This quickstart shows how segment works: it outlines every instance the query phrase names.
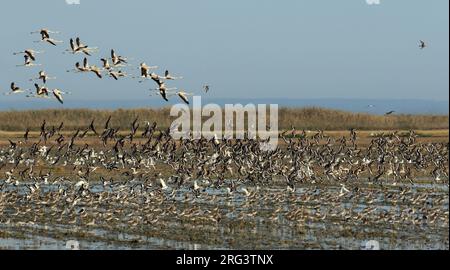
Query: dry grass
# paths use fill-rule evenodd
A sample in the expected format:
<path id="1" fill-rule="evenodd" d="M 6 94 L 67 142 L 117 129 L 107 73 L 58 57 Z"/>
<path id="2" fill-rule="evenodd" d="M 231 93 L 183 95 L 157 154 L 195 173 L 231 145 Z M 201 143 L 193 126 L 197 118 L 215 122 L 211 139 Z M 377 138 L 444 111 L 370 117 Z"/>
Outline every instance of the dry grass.
<path id="1" fill-rule="evenodd" d="M 282 128 L 287 128 L 292 124 L 298 129 L 309 129 L 338 130 L 346 130 L 350 128 L 355 128 L 359 130 L 400 130 L 419 129 L 423 130 L 448 129 L 449 125 L 449 119 L 448 115 L 392 115 L 388 116 L 380 115 L 373 115 L 365 113 L 351 113 L 342 111 L 317 108 L 294 109 L 288 108 L 281 108 L 279 112 L 279 126 Z"/>
<path id="2" fill-rule="evenodd" d="M 351 128 L 355 128 L 359 130 L 407 130 L 411 129 L 420 130 L 447 130 L 449 126 L 449 119 L 448 115 L 394 115 L 388 116 L 372 115 L 364 113 L 353 113 L 341 111 L 318 108 L 280 108 L 279 113 L 279 130 L 290 129 L 292 125 L 298 130 L 304 129 L 309 130 L 314 130 L 318 129 L 327 130 L 347 130 Z M 167 128 L 174 119 L 169 116 L 169 108 L 161 109 L 133 109 L 101 110 L 74 109 L 68 110 L 49 110 L 15 111 L 0 112 L 0 131 L 22 131 L 28 128 L 35 131 L 38 130 L 43 120 L 46 120 L 48 126 L 57 125 L 61 122 L 64 122 L 65 130 L 74 130 L 78 128 L 85 128 L 94 117 L 96 125 L 102 125 L 110 115 L 112 116 L 111 123 L 114 127 L 121 127 L 121 129 L 129 129 L 131 122 L 137 117 L 139 117 L 140 122 L 147 121 L 151 122 L 156 121 L 161 128 Z"/>

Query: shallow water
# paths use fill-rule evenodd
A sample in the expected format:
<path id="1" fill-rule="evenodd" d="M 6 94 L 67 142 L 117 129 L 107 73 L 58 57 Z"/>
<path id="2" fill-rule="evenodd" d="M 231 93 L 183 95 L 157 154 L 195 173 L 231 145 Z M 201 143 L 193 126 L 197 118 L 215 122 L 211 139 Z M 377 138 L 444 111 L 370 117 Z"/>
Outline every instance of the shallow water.
<path id="1" fill-rule="evenodd" d="M 427 184 L 411 186 L 403 183 L 402 188 L 410 188 L 408 200 L 394 203 L 386 198 L 387 194 L 399 197 L 399 186 L 384 186 L 382 191 L 374 187 L 367 188 L 361 187 L 363 193 L 359 194 L 353 191 L 339 197 L 341 186 L 328 185 L 320 186 L 306 186 L 296 189 L 295 194 L 288 194 L 284 188 L 275 186 L 268 188 L 260 187 L 252 201 L 241 192 L 228 195 L 225 189 L 206 188 L 198 198 L 192 197 L 186 202 L 184 197 L 192 193 L 189 189 L 178 189 L 172 199 L 166 199 L 146 214 L 141 214 L 138 206 L 146 206 L 138 199 L 139 187 L 134 190 L 135 197 L 130 197 L 130 204 L 115 199 L 106 204 L 99 204 L 94 207 L 82 201 L 72 208 L 75 212 L 83 208 L 88 213 L 97 217 L 98 223 L 92 226 L 86 224 L 90 221 L 76 216 L 69 216 L 58 221 L 42 216 L 36 216 L 19 213 L 17 209 L 42 209 L 39 211 L 49 211 L 50 206 L 29 205 L 25 202 L 17 202 L 4 208 L 0 221 L 0 249 L 67 249 L 66 243 L 71 240 L 78 241 L 80 249 L 287 249 L 361 249 L 369 239 L 378 241 L 381 249 L 449 249 L 448 213 L 449 205 L 447 185 Z M 403 215 L 407 216 L 407 221 L 417 219 L 425 213 L 430 216 L 426 207 L 433 209 L 440 218 L 432 223 L 427 220 L 418 220 L 415 225 L 401 222 L 380 222 L 379 217 L 396 219 Z M 118 186 L 112 190 L 99 184 L 92 184 L 89 191 L 93 194 L 130 194 L 130 185 L 125 185 L 127 189 L 120 191 Z M 222 215 L 222 220 L 218 223 L 203 220 L 207 211 L 213 211 L 217 209 Z M 57 191 L 59 187 L 51 185 L 42 185 L 40 191 L 42 195 Z M 27 193 L 26 182 L 17 187 L 10 186 L 3 192 L 10 192 L 16 188 L 19 194 Z M 101 214 L 110 211 L 119 219 L 109 222 L 102 220 Z M 372 207 L 376 208 L 365 224 L 359 216 Z M 156 223 L 141 223 L 149 216 L 153 216 L 149 220 L 160 218 Z M 427 200 L 414 202 L 414 199 L 425 195 L 431 203 L 427 204 Z M 192 209 L 198 209 L 192 217 L 182 215 Z M 164 214 L 171 205 L 177 206 L 172 214 Z M 303 213 L 294 219 L 289 216 L 296 211 Z M 338 199 L 334 202 L 326 201 L 327 196 Z M 69 224 L 68 219 L 75 217 L 74 223 Z M 247 187 L 251 192 L 255 192 L 255 187 Z M 374 189 L 377 193 L 367 197 Z M 414 212 L 406 214 L 408 210 L 413 208 Z M 130 225 L 135 218 L 136 224 Z"/>

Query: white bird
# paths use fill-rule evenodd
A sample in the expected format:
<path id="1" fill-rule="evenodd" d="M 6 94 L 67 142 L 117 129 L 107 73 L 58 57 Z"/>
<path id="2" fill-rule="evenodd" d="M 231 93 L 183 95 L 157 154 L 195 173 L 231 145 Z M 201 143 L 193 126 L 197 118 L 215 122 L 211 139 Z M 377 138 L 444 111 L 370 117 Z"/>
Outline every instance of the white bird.
<path id="1" fill-rule="evenodd" d="M 292 188 L 289 184 L 287 187 L 287 192 L 290 193 L 294 193 L 295 191 L 295 186 L 293 187 Z"/>
<path id="2" fill-rule="evenodd" d="M 89 56 L 91 56 L 91 53 L 94 52 L 98 51 L 98 48 L 96 47 L 90 47 L 82 43 L 79 37 L 77 37 L 74 42 L 73 38 L 71 38 L 69 42 L 70 44 L 70 49 L 65 51 L 68 51 L 74 54 L 79 53 L 83 53 Z"/>
<path id="3" fill-rule="evenodd" d="M 170 80 L 174 80 L 181 79 L 184 77 L 179 76 L 181 77 L 176 77 L 170 74 L 168 70 L 166 70 L 163 79 Z"/>
<path id="4" fill-rule="evenodd" d="M 196 180 L 194 180 L 194 188 L 193 186 L 194 191 L 196 191 L 200 189 L 201 188 L 198 184 Z"/>
<path id="5" fill-rule="evenodd" d="M 35 79 L 42 80 L 43 83 L 46 84 L 47 80 L 56 79 L 56 77 L 50 77 L 44 72 L 46 71 L 41 70 L 40 72 L 39 70 L 38 77 L 30 79 L 29 81 L 33 81 Z"/>
<path id="6" fill-rule="evenodd" d="M 159 67 L 157 66 L 149 66 L 145 63 L 141 63 L 139 68 L 140 68 L 141 73 L 141 77 L 144 78 L 145 78 L 149 77 L 150 74 L 149 73 L 150 69 L 155 69 Z"/>
<path id="7" fill-rule="evenodd" d="M 10 86 L 11 92 L 5 93 L 5 95 L 17 94 L 18 93 L 22 93 L 26 90 L 21 89 L 20 87 L 16 86 L 14 82 L 12 82 Z"/>
<path id="8" fill-rule="evenodd" d="M 27 49 L 25 50 L 20 52 L 16 52 L 12 54 L 14 55 L 23 54 L 28 55 L 31 60 L 34 61 L 36 60 L 35 55 L 37 54 L 44 53 L 44 51 L 36 51 L 32 49 Z"/>
<path id="9" fill-rule="evenodd" d="M 126 64 L 127 64 L 127 58 L 121 56 L 116 54 L 114 50 L 112 48 L 111 52 L 111 56 L 112 62 L 114 66 L 117 66 L 123 63 Z"/>
<path id="10" fill-rule="evenodd" d="M 53 92 L 54 97 L 62 104 L 64 103 L 62 94 L 72 94 L 69 92 L 64 92 L 58 89 L 53 89 L 52 94 Z"/>
<path id="11" fill-rule="evenodd" d="M 108 59 L 106 58 L 101 58 L 100 61 L 101 59 L 103 69 L 107 70 L 111 70 L 112 68 L 110 64 Z"/>
<path id="12" fill-rule="evenodd" d="M 339 184 L 341 185 L 340 194 L 339 192 L 339 197 L 341 197 L 345 195 L 346 193 L 350 192 L 345 186 L 344 184 Z"/>
<path id="13" fill-rule="evenodd" d="M 90 71 L 90 67 L 87 59 L 86 56 L 83 60 L 83 65 L 81 65 L 78 61 L 75 65 L 75 69 L 73 70 L 68 70 L 67 72 L 75 71 L 76 72 L 88 72 Z"/>
<path id="14" fill-rule="evenodd" d="M 39 33 L 41 36 L 41 40 L 39 41 L 34 41 L 37 42 L 46 42 L 51 44 L 55 46 L 58 44 L 56 43 L 62 43 L 62 41 L 59 41 L 51 38 L 50 35 L 51 33 L 56 34 L 60 33 L 57 31 L 51 31 L 47 29 L 44 28 L 37 31 L 31 32 L 31 34 Z"/>
<path id="15" fill-rule="evenodd" d="M 58 34 L 61 32 L 57 31 L 52 31 L 48 29 L 44 28 L 41 29 L 36 31 L 34 31 L 29 34 L 34 34 L 39 33 L 41 35 L 41 39 L 48 38 L 50 38 L 50 34 Z"/>
<path id="16" fill-rule="evenodd" d="M 89 71 L 90 71 L 96 74 L 98 78 L 100 78 L 101 80 L 102 76 L 101 71 L 102 69 L 94 65 L 89 67 Z"/>
<path id="17" fill-rule="evenodd" d="M 242 190 L 246 197 L 248 197 L 252 194 L 245 188 L 240 189 Z"/>
<path id="18" fill-rule="evenodd" d="M 40 41 L 36 41 L 39 42 L 46 42 L 51 44 L 55 46 L 57 46 L 57 43 L 63 43 L 63 41 L 53 39 L 49 38 L 45 38 Z"/>
<path id="19" fill-rule="evenodd" d="M 162 190 L 166 190 L 168 187 L 165 182 L 162 178 L 159 178 L 159 180 L 161 187 Z"/>
<path id="20" fill-rule="evenodd" d="M 167 88 L 167 87 L 164 82 L 161 82 L 159 86 L 159 88 L 155 89 L 150 89 L 153 90 L 159 91 L 159 93 L 164 100 L 167 101 L 168 101 L 167 95 L 168 93 L 168 91 L 176 90 L 178 88 Z"/>
<path id="21" fill-rule="evenodd" d="M 121 77 L 125 77 L 128 75 L 126 74 L 120 70 L 118 71 L 111 71 L 110 70 L 109 75 L 112 77 L 116 80 L 117 80 Z"/>
<path id="22" fill-rule="evenodd" d="M 189 95 L 193 95 L 189 93 L 185 93 L 184 91 L 180 91 L 178 92 L 177 93 L 177 94 L 185 103 L 189 105 L 189 100 L 187 96 Z"/>
<path id="23" fill-rule="evenodd" d="M 48 98 L 49 92 L 48 88 L 44 86 L 42 87 L 41 88 L 38 84 L 34 84 L 34 85 L 36 89 L 36 94 L 32 94 L 32 93 L 26 96 L 27 97 L 47 98 Z"/>
<path id="24" fill-rule="evenodd" d="M 82 188 L 83 189 L 88 189 L 89 185 L 89 183 L 85 180 L 81 180 L 75 184 L 75 188 L 78 189 L 78 190 Z"/>
<path id="25" fill-rule="evenodd" d="M 17 65 L 17 67 L 21 67 L 22 66 L 26 67 L 41 66 L 41 64 L 35 64 L 32 59 L 28 54 L 25 54 L 24 57 L 24 64 L 22 65 Z"/>

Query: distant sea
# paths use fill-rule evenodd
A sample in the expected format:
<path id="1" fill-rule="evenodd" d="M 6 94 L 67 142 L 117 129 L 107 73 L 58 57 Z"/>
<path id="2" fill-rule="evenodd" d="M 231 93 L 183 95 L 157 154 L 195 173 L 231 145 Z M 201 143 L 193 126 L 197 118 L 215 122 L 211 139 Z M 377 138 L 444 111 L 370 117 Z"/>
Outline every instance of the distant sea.
<path id="1" fill-rule="evenodd" d="M 277 104 L 281 107 L 303 108 L 306 107 L 317 107 L 347 111 L 352 112 L 362 112 L 374 114 L 383 114 L 392 110 L 399 114 L 424 114 L 449 115 L 449 101 L 424 100 L 412 99 L 330 99 L 294 99 L 276 98 L 272 99 L 268 98 L 251 99 L 213 98 L 208 98 L 202 97 L 202 105 L 210 103 L 215 103 L 220 105 L 240 103 L 244 105 L 249 103 L 258 104 Z M 121 108 L 125 109 L 134 108 L 158 108 L 171 106 L 179 102 L 175 97 L 167 103 L 159 99 L 121 100 L 81 100 L 67 99 L 64 105 L 60 105 L 54 100 L 33 100 L 33 103 L 28 100 L 7 100 L 2 98 L 0 101 L 0 111 L 12 111 L 42 109 L 56 108 L 60 109 L 65 108 L 108 109 L 117 109 Z"/>

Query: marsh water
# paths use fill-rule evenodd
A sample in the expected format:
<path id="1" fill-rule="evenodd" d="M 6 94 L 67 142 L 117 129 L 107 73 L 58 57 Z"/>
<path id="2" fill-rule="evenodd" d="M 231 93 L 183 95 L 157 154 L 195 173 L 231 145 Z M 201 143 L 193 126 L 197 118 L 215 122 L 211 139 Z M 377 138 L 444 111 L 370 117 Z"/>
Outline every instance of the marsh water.
<path id="1" fill-rule="evenodd" d="M 0 223 L 0 249 L 187 249 L 191 250 L 202 249 L 365 249 L 367 241 L 376 240 L 381 249 L 449 249 L 448 205 L 448 184 L 385 185 L 381 186 L 361 185 L 347 187 L 343 193 L 341 185 L 304 185 L 289 193 L 281 186 L 259 187 L 247 186 L 250 195 L 240 192 L 228 193 L 222 189 L 207 188 L 199 195 L 193 197 L 190 189 L 183 189 L 158 193 L 144 201 L 140 199 L 139 182 L 106 189 L 102 184 L 91 184 L 86 200 L 67 205 L 71 213 L 53 214 L 57 207 L 44 201 L 48 194 L 57 192 L 58 185 L 41 185 L 39 193 L 42 203 L 32 204 L 24 200 L 3 207 Z M 105 204 L 95 199 L 97 195 L 105 196 L 122 193 L 123 199 L 119 195 Z M 14 190 L 3 190 L 17 195 L 26 193 L 26 182 Z M 105 213 L 112 213 L 110 218 L 105 221 Z M 81 208 L 85 214 L 77 216 Z"/>

